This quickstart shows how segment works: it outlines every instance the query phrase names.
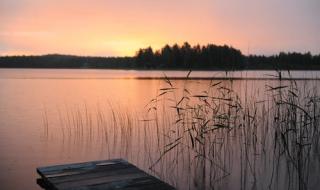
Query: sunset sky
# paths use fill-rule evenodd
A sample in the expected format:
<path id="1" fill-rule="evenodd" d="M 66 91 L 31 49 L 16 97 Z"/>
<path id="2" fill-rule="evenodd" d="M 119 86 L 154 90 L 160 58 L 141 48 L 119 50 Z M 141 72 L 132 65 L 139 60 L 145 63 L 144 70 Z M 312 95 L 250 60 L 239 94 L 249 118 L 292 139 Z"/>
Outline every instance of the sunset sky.
<path id="1" fill-rule="evenodd" d="M 166 44 L 182 43 L 187 40 L 191 45 L 212 43 L 221 45 L 226 44 L 238 48 L 245 54 L 264 54 L 268 55 L 284 51 L 310 52 L 314 54 L 320 53 L 320 0 L 159 0 L 155 1 L 149 0 L 0 0 L 0 55 L 43 54 L 54 53 L 84 55 L 115 56 L 133 56 L 138 48 L 150 46 L 157 49 Z"/>

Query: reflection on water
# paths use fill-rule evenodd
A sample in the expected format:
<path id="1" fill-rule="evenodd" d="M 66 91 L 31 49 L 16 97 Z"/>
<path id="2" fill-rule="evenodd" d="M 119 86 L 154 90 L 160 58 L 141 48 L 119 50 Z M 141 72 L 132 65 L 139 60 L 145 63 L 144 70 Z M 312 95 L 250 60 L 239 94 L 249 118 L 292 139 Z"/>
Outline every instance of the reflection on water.
<path id="1" fill-rule="evenodd" d="M 319 151 L 319 101 L 317 85 L 319 80 L 298 81 L 242 80 L 149 80 L 121 79 L 121 76 L 128 76 L 124 70 L 119 73 L 111 71 L 83 70 L 16 70 L 1 70 L 0 90 L 0 165 L 3 169 L 0 174 L 0 182 L 4 189 L 39 189 L 35 182 L 35 167 L 46 165 L 123 157 L 146 171 L 181 189 L 316 189 L 319 185 L 320 160 Z M 100 80 L 108 77 L 113 72 L 113 80 Z M 185 76 L 187 72 L 177 72 L 177 76 Z M 264 76 L 264 72 L 256 72 L 255 76 Z M 21 183 L 10 183 L 14 178 Z M 143 77 L 147 76 L 148 72 L 144 72 Z M 316 71 L 313 76 L 319 77 Z"/>
<path id="2" fill-rule="evenodd" d="M 170 78 L 184 79 L 189 71 L 172 71 L 168 70 L 160 71 L 162 70 L 156 71 L 123 70 L 85 69 L 0 69 L 0 78 L 21 79 L 110 79 L 162 79 L 165 75 Z M 211 71 L 195 71 L 190 74 L 189 79 L 209 79 L 213 78 L 220 79 L 232 78 L 237 79 L 278 79 L 279 73 L 272 71 L 235 71 L 231 72 Z M 292 79 L 292 78 L 301 80 L 312 79 L 319 79 L 319 71 L 291 71 L 289 72 L 281 72 L 282 79 Z"/>

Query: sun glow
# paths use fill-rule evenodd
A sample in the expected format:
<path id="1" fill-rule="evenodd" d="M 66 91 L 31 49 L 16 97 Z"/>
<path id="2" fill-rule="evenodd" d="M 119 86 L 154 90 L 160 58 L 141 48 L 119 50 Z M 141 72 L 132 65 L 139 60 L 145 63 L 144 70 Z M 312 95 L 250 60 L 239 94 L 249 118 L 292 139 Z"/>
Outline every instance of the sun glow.
<path id="1" fill-rule="evenodd" d="M 48 0 L 44 1 L 36 0 L 1 0 L 0 5 L 0 55 L 27 54 L 40 54 L 55 53 L 85 55 L 116 56 L 133 56 L 139 48 L 144 48 L 148 46 L 158 49 L 166 44 L 182 43 L 187 41 L 192 45 L 213 43 L 219 45 L 227 44 L 240 49 L 245 54 L 250 47 L 250 53 L 275 53 L 281 51 L 310 51 L 316 53 L 320 51 L 320 39 L 318 35 L 320 28 L 315 18 L 319 17 L 319 11 L 313 7 L 319 7 L 319 1 L 312 0 L 308 3 L 294 0 L 299 6 L 288 5 L 275 0 L 259 3 L 252 1 L 244 3 L 238 0 L 219 0 L 215 1 L 201 0 L 197 1 L 189 0 L 163 1 L 129 0 L 106 1 L 97 0 L 93 1 L 85 0 Z M 274 14 L 270 15 L 270 7 L 272 7 Z"/>

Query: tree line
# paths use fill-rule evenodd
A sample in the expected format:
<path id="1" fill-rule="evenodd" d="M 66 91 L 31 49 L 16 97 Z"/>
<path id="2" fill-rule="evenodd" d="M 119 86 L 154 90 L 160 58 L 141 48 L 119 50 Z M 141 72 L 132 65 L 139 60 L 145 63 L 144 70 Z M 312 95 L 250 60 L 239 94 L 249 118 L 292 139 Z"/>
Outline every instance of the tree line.
<path id="1" fill-rule="evenodd" d="M 198 45 L 192 46 L 186 42 L 180 46 L 177 44 L 171 45 L 166 45 L 162 48 L 158 50 L 154 50 L 150 47 L 139 49 L 134 57 L 92 57 L 54 54 L 38 56 L 4 56 L 0 57 L 0 67 L 5 68 L 89 68 L 124 69 L 153 69 L 198 70 L 241 70 L 245 69 L 250 70 L 257 69 L 261 70 L 266 69 L 293 70 L 302 69 L 315 69 L 320 70 L 320 54 L 316 55 L 312 55 L 309 53 L 296 53 L 298 52 L 286 53 L 282 52 L 276 55 L 269 56 L 259 55 L 252 55 L 246 56 L 242 54 L 240 50 L 234 48 L 226 45 L 221 46 L 210 44 L 203 46 Z"/>
<path id="2" fill-rule="evenodd" d="M 133 57 L 95 57 L 79 56 L 69 55 L 51 54 L 46 55 L 36 56 L 6 56 L 0 57 L 0 67 L 5 68 L 107 68 L 111 69 L 126 68 L 133 68 L 135 62 Z"/>
<path id="3" fill-rule="evenodd" d="M 228 46 L 219 46 L 210 44 L 203 46 L 198 45 L 191 47 L 189 43 L 185 42 L 182 46 L 176 44 L 172 46 L 166 45 L 160 50 L 155 51 L 150 47 L 145 49 L 141 49 L 137 52 L 136 57 L 136 63 L 138 67 L 149 68 L 153 68 L 162 67 L 176 69 L 229 69 L 241 69 L 243 65 L 244 56 L 242 55 L 241 51 Z"/>

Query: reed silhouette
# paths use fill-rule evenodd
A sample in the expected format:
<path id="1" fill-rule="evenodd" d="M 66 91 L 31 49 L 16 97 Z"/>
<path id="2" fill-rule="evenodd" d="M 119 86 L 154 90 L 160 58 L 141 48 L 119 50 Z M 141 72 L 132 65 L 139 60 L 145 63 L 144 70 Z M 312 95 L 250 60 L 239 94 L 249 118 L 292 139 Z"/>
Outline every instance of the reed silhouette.
<path id="1" fill-rule="evenodd" d="M 219 81 L 214 80 L 172 80 L 165 76 L 157 95 L 145 106 L 146 114 L 133 112 L 124 107 L 110 103 L 106 105 L 101 105 L 95 110 L 89 110 L 85 104 L 74 109 L 65 109 L 66 114 L 60 114 L 61 129 L 56 136 L 62 136 L 65 146 L 83 147 L 89 151 L 101 151 L 104 158 L 122 157 L 180 189 L 315 189 L 319 186 L 320 158 L 320 134 L 319 129 L 320 107 L 319 89 L 310 81 L 283 80 L 279 70 L 277 80 L 266 82 L 263 92 L 264 96 L 257 96 L 257 92 L 248 85 L 247 80 L 241 81 L 243 87 L 237 88 L 232 79 Z M 50 133 L 50 121 L 44 116 L 44 134 Z M 199 85 L 198 89 L 190 88 L 190 82 Z M 188 72 L 186 79 L 191 76 Z"/>

